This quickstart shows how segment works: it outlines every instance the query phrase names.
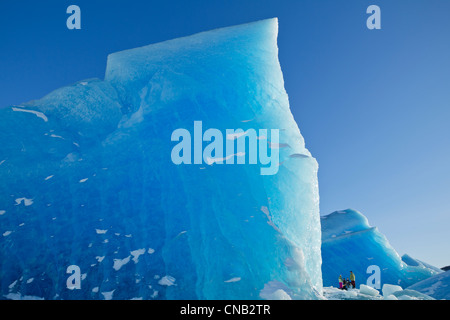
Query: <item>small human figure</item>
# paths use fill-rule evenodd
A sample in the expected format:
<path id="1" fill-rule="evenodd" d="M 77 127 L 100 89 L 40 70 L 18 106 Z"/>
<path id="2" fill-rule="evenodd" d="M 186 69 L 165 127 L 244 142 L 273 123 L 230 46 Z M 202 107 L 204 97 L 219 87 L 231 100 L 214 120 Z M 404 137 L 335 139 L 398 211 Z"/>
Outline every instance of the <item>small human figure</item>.
<path id="1" fill-rule="evenodd" d="M 344 277 L 343 282 L 343 290 L 347 290 L 347 281 Z"/>
<path id="2" fill-rule="evenodd" d="M 350 280 L 353 287 L 354 288 L 356 288 L 356 284 L 355 280 L 356 278 L 353 272 L 351 270 L 350 272 Z"/>
<path id="3" fill-rule="evenodd" d="M 343 289 L 343 282 L 342 275 L 340 275 L 339 278 L 339 289 Z"/>

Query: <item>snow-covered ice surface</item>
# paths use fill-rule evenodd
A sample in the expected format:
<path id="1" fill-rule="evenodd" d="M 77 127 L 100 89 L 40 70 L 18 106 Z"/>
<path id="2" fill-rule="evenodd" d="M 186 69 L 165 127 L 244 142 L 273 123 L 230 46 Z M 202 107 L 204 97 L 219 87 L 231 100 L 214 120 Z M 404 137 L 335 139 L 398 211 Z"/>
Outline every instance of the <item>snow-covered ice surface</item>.
<path id="1" fill-rule="evenodd" d="M 372 265 L 378 266 L 380 270 L 380 289 L 385 283 L 399 285 L 404 288 L 439 273 L 439 269 L 423 263 L 414 265 L 409 265 L 403 261 L 395 250 L 389 243 L 385 236 L 375 227 L 371 227 L 366 217 L 358 211 L 349 209 L 335 212 L 321 217 L 322 237 L 322 262 L 323 286 L 337 286 L 339 274 L 347 278 L 351 270 L 356 276 L 356 284 L 366 284 L 373 271 L 367 270 Z M 412 260 L 407 260 L 412 264 Z"/>
<path id="2" fill-rule="evenodd" d="M 430 296 L 438 300 L 444 299 L 446 300 L 450 300 L 450 271 L 445 271 L 447 272 L 440 273 L 434 276 L 417 283 L 407 288 L 408 289 L 414 290 Z"/>
<path id="3" fill-rule="evenodd" d="M 365 285 L 361 285 L 361 289 L 355 289 L 343 290 L 333 287 L 323 287 L 323 294 L 325 299 L 330 300 L 436 300 L 432 297 L 414 290 L 404 290 L 396 291 L 388 295 L 382 295 L 379 291 L 375 289 Z"/>
<path id="4" fill-rule="evenodd" d="M 304 140 L 290 111 L 278 57 L 277 37 L 279 24 L 275 18 L 245 25 L 221 29 L 112 54 L 108 58 L 105 80 L 89 79 L 54 91 L 41 99 L 18 106 L 0 109 L 2 133 L 0 144 L 0 223 L 2 236 L 0 240 L 0 297 L 5 298 L 37 297 L 48 299 L 253 299 L 275 297 L 285 299 L 313 299 L 322 293 L 320 221 L 317 174 L 318 164 L 305 147 Z M 171 133 L 180 127 L 191 131 L 196 120 L 202 121 L 205 128 L 230 129 L 280 129 L 280 143 L 272 143 L 269 137 L 258 137 L 280 152 L 280 165 L 277 175 L 261 176 L 259 165 L 174 165 L 171 161 Z M 83 277 L 80 290 L 68 290 L 66 268 L 71 265 L 79 266 Z"/>

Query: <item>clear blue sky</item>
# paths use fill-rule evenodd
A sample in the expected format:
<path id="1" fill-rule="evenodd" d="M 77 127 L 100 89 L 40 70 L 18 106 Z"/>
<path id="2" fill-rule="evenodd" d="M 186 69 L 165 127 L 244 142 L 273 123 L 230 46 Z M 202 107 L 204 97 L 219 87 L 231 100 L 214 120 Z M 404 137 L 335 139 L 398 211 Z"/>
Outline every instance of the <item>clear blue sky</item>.
<path id="1" fill-rule="evenodd" d="M 340 209 L 353 208 L 365 214 L 372 225 L 378 226 L 397 250 L 440 267 L 450 264 L 450 21 L 450 1 L 444 0 L 329 0 L 223 0 L 195 1 L 71 0 L 36 1 L 0 0 L 0 108 L 38 98 L 57 88 L 83 79 L 104 76 L 107 54 L 212 29 L 274 17 L 279 17 L 279 38 L 280 58 L 292 111 L 310 150 L 319 162 L 319 181 L 322 215 Z M 72 4 L 80 5 L 82 13 L 82 30 L 67 30 L 66 25 L 66 8 Z M 371 3 L 381 7 L 382 30 L 366 29 L 366 9 Z"/>

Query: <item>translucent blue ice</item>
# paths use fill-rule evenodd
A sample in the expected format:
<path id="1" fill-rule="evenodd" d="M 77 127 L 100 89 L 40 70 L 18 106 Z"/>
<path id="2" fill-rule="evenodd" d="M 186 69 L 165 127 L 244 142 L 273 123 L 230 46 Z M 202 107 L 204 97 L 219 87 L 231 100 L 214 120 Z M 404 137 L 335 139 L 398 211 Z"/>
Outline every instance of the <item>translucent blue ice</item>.
<path id="1" fill-rule="evenodd" d="M 360 284 L 367 284 L 368 278 L 374 274 L 374 269 L 369 266 L 378 266 L 380 273 L 380 289 L 385 284 L 399 285 L 404 288 L 438 273 L 436 269 L 424 264 L 408 265 L 402 260 L 396 251 L 389 243 L 386 237 L 375 227 L 371 227 L 366 217 L 357 211 L 349 209 L 335 212 L 321 217 L 322 233 L 322 254 L 323 262 L 322 266 L 323 280 L 323 285 L 338 287 L 339 274 L 348 279 L 351 270 L 356 275 L 356 285 L 358 289 Z M 370 285 L 374 285 L 375 281 L 370 278 Z"/>
<path id="2" fill-rule="evenodd" d="M 290 111 L 278 57 L 277 37 L 278 25 L 276 18 L 245 25 L 217 30 L 109 55 L 105 80 L 90 79 L 56 90 L 40 100 L 0 110 L 1 127 L 0 156 L 0 293 L 2 298 L 89 299 L 206 299 L 315 298 L 322 290 L 317 162 L 305 147 L 304 141 Z M 259 165 L 176 165 L 171 162 L 171 133 L 178 128 L 192 129 L 194 121 L 202 121 L 204 128 L 231 129 L 280 129 L 280 166 L 277 175 L 261 176 Z M 80 267 L 81 289 L 67 289 L 67 268 L 72 265 Z"/>

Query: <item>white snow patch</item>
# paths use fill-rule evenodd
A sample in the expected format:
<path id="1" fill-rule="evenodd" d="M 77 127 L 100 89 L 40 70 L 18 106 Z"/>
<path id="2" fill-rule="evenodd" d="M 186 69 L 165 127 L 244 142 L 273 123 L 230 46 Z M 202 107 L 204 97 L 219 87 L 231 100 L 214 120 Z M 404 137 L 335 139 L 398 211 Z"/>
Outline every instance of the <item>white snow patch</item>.
<path id="1" fill-rule="evenodd" d="M 4 238 L 5 237 L 11 234 L 13 232 L 11 231 L 5 231 L 3 234 Z"/>
<path id="2" fill-rule="evenodd" d="M 369 286 L 362 284 L 360 286 L 360 293 L 363 294 L 371 296 L 377 296 L 379 295 L 379 291 Z"/>
<path id="3" fill-rule="evenodd" d="M 384 284 L 382 288 L 382 295 L 386 297 L 391 295 L 396 292 L 404 290 L 403 289 L 401 286 L 389 284 Z"/>
<path id="4" fill-rule="evenodd" d="M 138 264 L 139 258 L 139 256 L 144 254 L 145 252 L 145 248 L 143 248 L 141 249 L 135 250 L 130 252 L 133 257 L 132 259 L 136 265 L 137 262 Z"/>
<path id="5" fill-rule="evenodd" d="M 0 215 L 2 215 L 6 213 L 6 211 L 4 210 L 0 210 Z"/>
<path id="6" fill-rule="evenodd" d="M 96 233 L 99 234 L 104 234 L 109 230 L 96 229 Z"/>
<path id="7" fill-rule="evenodd" d="M 113 291 L 105 292 L 101 292 L 101 293 L 104 297 L 105 300 L 111 300 L 113 296 L 113 294 L 115 290 L 111 290 Z"/>
<path id="8" fill-rule="evenodd" d="M 34 110 L 30 110 L 24 109 L 13 107 L 12 110 L 15 111 L 20 112 L 24 112 L 34 114 L 39 118 L 43 119 L 46 123 L 48 120 L 48 118 L 41 112 L 36 111 Z"/>
<path id="9" fill-rule="evenodd" d="M 239 277 L 234 277 L 230 279 L 223 282 L 228 283 L 237 282 L 241 280 L 241 278 Z"/>
<path id="10" fill-rule="evenodd" d="M 149 253 L 147 254 L 152 254 L 156 251 L 154 249 L 150 248 L 149 248 L 147 252 Z"/>
<path id="11" fill-rule="evenodd" d="M 174 277 L 167 275 L 166 275 L 158 281 L 158 284 L 165 286 L 170 286 L 175 285 L 175 283 L 176 279 Z"/>
<path id="12" fill-rule="evenodd" d="M 10 289 L 11 289 L 16 285 L 17 281 L 18 280 L 16 280 L 7 287 Z"/>
<path id="13" fill-rule="evenodd" d="M 54 177 L 54 175 L 49 175 L 51 176 L 47 176 L 45 179 L 45 181 L 46 181 Z"/>
<path id="14" fill-rule="evenodd" d="M 5 298 L 12 300 L 43 300 L 45 299 L 40 297 L 34 296 L 26 296 L 28 295 L 23 296 L 19 293 L 9 293 L 8 295 L 4 295 Z"/>
<path id="15" fill-rule="evenodd" d="M 88 179 L 89 178 L 85 178 L 80 180 L 79 179 L 79 183 L 83 183 L 87 181 Z"/>
<path id="16" fill-rule="evenodd" d="M 120 268 L 124 265 L 126 265 L 130 260 L 131 256 L 129 256 L 123 259 L 114 259 L 114 263 L 113 267 L 116 271 L 120 270 Z"/>
<path id="17" fill-rule="evenodd" d="M 16 205 L 20 205 L 23 201 L 23 203 L 25 206 L 29 206 L 33 204 L 33 200 L 32 199 L 28 199 L 24 197 L 23 198 L 19 198 L 15 199 Z"/>

